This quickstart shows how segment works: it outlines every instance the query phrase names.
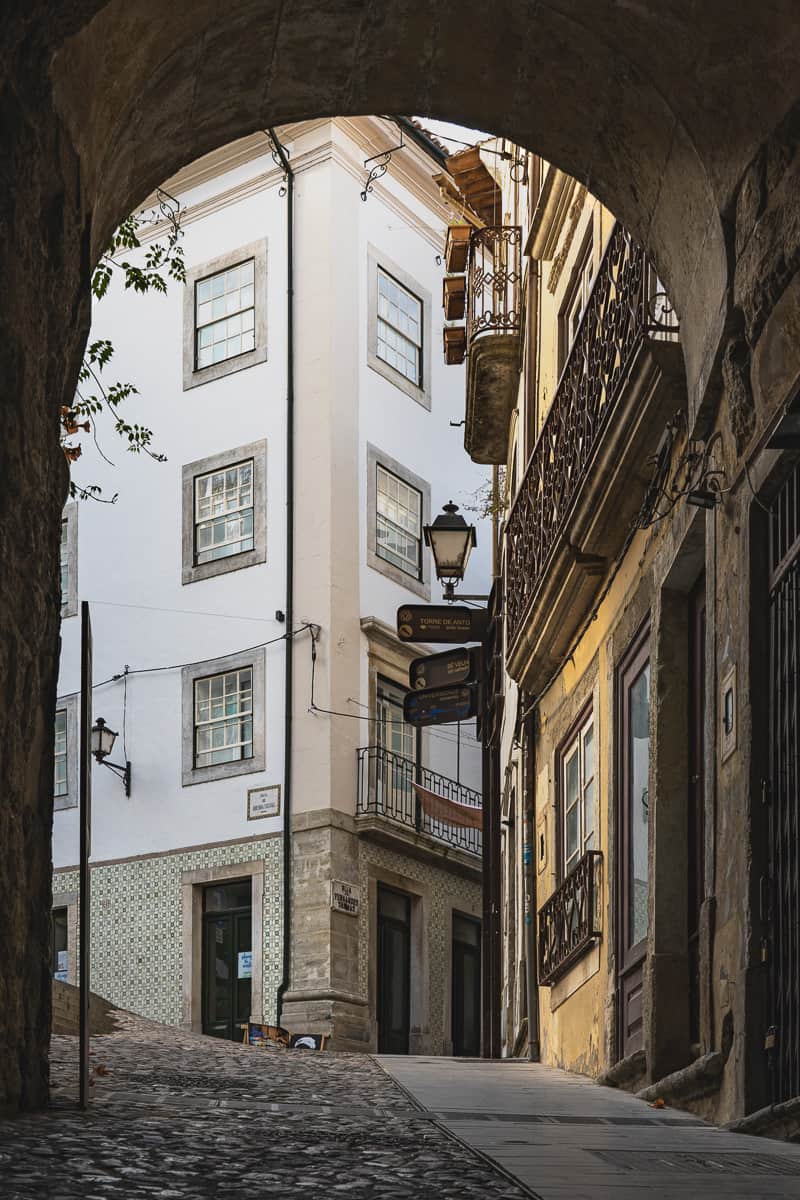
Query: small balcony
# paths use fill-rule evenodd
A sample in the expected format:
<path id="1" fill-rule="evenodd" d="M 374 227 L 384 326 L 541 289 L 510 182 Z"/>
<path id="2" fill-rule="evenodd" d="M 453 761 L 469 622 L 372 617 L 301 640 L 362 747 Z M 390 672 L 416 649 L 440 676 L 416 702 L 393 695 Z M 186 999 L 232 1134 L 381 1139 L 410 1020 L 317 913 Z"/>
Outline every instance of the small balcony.
<path id="1" fill-rule="evenodd" d="M 375 840 L 429 860 L 447 859 L 468 868 L 470 874 L 479 871 L 482 848 L 482 830 L 447 822 L 425 812 L 413 786 L 415 782 L 446 801 L 479 810 L 483 807 L 481 793 L 425 767 L 417 767 L 413 760 L 378 746 L 367 746 L 356 751 L 358 760 L 356 822 L 358 832 Z"/>
<path id="2" fill-rule="evenodd" d="M 537 693 L 560 666 L 609 568 L 635 522 L 652 473 L 652 460 L 669 420 L 686 404 L 685 376 L 676 315 L 643 251 L 619 223 L 612 232 L 549 410 L 505 524 L 506 663 L 509 674 L 531 692 Z"/>
<path id="3" fill-rule="evenodd" d="M 521 228 L 517 226 L 488 226 L 471 233 L 468 267 L 466 331 L 467 380 L 465 448 L 476 463 L 501 464 L 507 460 L 509 419 L 516 403 L 521 360 L 522 313 Z"/>
<path id="4" fill-rule="evenodd" d="M 600 939 L 602 932 L 599 912 L 601 891 L 600 886 L 600 874 L 602 866 L 602 852 L 588 851 L 540 909 L 538 915 L 538 968 L 540 985 L 550 986 L 565 974 L 575 962 Z"/>

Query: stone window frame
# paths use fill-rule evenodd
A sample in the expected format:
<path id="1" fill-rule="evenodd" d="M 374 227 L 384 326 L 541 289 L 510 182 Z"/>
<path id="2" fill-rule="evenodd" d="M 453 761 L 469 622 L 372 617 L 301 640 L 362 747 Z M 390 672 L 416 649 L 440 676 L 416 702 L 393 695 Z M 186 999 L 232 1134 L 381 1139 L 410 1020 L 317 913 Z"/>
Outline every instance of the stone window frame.
<path id="1" fill-rule="evenodd" d="M 371 444 L 367 442 L 367 565 L 385 576 L 395 583 L 409 590 L 427 601 L 431 599 L 430 576 L 430 558 L 421 544 L 421 578 L 416 578 L 379 556 L 377 552 L 377 469 L 378 465 L 395 475 L 405 483 L 419 491 L 422 497 L 422 527 L 431 523 L 431 495 L 430 484 L 412 472 L 392 457 Z"/>
<path id="2" fill-rule="evenodd" d="M 267 361 L 267 239 L 259 239 L 187 270 L 183 301 L 183 391 L 188 390 Z M 250 259 L 254 261 L 255 349 L 203 368 L 196 368 L 196 346 L 195 305 L 196 285 L 199 281 L 238 265 Z"/>
<path id="3" fill-rule="evenodd" d="M 367 358 L 368 366 L 429 411 L 431 407 L 431 350 L 432 296 L 417 280 L 380 250 L 370 244 L 367 248 L 368 270 L 368 329 Z M 422 378 L 421 386 L 415 384 L 377 355 L 378 289 L 378 269 L 382 270 L 420 301 L 422 309 L 422 339 L 421 356 Z"/>
<path id="4" fill-rule="evenodd" d="M 266 658 L 265 647 L 209 660 L 182 668 L 182 786 L 186 787 L 232 777 L 266 771 L 265 691 L 266 677 Z M 194 684 L 197 679 L 248 668 L 253 670 L 253 755 L 248 758 L 198 767 L 194 763 Z"/>
<path id="5" fill-rule="evenodd" d="M 67 793 L 54 797 L 54 812 L 77 807 L 79 800 L 79 697 L 77 692 L 57 699 L 54 711 L 65 711 L 67 722 L 66 736 L 67 740 Z"/>
<path id="6" fill-rule="evenodd" d="M 66 596 L 62 595 L 61 612 L 61 619 L 63 620 L 76 616 L 78 612 L 78 502 L 74 501 L 65 505 L 62 514 L 62 523 L 66 521 L 67 529 L 67 587 Z"/>
<path id="7" fill-rule="evenodd" d="M 186 585 L 233 571 L 265 563 L 267 559 L 266 498 L 267 474 L 267 440 L 262 439 L 183 465 L 182 470 L 182 584 Z M 204 563 L 195 563 L 195 523 L 194 484 L 197 477 L 238 464 L 249 459 L 253 459 L 253 549 Z"/>
<path id="8" fill-rule="evenodd" d="M 251 1007 L 250 1020 L 254 1023 L 263 1023 L 264 984 L 263 907 L 265 864 L 263 858 L 238 863 L 184 870 L 181 875 L 182 922 L 182 1028 L 198 1033 L 202 1033 L 202 976 L 203 892 L 205 887 L 214 884 L 249 878 L 251 882 L 251 918 L 252 962 Z"/>

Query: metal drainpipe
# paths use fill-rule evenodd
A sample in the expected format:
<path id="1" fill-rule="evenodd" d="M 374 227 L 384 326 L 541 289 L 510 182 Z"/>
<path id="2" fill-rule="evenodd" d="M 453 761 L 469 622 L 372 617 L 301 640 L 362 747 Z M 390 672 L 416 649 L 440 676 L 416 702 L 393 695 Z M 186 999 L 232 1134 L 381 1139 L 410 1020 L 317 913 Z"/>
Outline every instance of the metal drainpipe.
<path id="1" fill-rule="evenodd" d="M 291 878 L 292 856 L 291 828 L 292 800 L 293 692 L 293 583 L 294 561 L 294 322 L 293 318 L 294 228 L 294 174 L 283 147 L 274 130 L 271 126 L 268 132 L 275 152 L 285 173 L 287 194 L 287 412 L 286 469 L 287 522 L 286 527 L 286 589 L 285 616 L 287 633 L 285 661 L 285 721 L 283 806 L 284 818 L 283 841 L 283 973 L 277 992 L 277 1023 L 281 1023 L 284 995 L 289 985 L 291 961 Z"/>
<path id="2" fill-rule="evenodd" d="M 535 756 L 535 716 L 532 712 L 526 717 L 523 737 L 524 753 L 522 765 L 523 771 L 524 832 L 523 849 L 524 909 L 526 964 L 526 1004 L 528 1016 L 528 1040 L 530 1061 L 540 1061 L 540 1043 L 536 922 L 536 893 Z"/>

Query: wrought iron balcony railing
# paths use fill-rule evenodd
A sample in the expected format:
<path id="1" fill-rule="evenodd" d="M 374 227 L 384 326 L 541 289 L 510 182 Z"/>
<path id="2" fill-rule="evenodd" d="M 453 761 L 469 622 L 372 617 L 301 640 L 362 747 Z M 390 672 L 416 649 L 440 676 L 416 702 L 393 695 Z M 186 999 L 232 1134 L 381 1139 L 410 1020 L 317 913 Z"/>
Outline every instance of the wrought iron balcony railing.
<path id="1" fill-rule="evenodd" d="M 512 645 L 526 618 L 553 549 L 569 515 L 571 505 L 593 459 L 600 437 L 613 414 L 634 356 L 643 340 L 678 341 L 678 319 L 643 251 L 620 224 L 616 224 L 606 248 L 583 315 L 550 408 L 506 522 L 506 595 L 508 644 Z"/>
<path id="2" fill-rule="evenodd" d="M 540 983 L 547 986 L 553 983 L 602 935 L 599 915 L 599 875 L 602 862 L 602 852 L 588 851 L 541 908 L 538 915 L 538 966 Z"/>
<path id="3" fill-rule="evenodd" d="M 520 334 L 522 322 L 521 295 L 521 259 L 522 229 L 518 226 L 490 226 L 472 231 L 470 240 L 468 271 L 467 332 L 467 349 L 480 336 L 486 334 Z"/>
<path id="4" fill-rule="evenodd" d="M 482 835 L 480 830 L 454 825 L 431 817 L 423 811 L 413 787 L 414 781 L 447 800 L 479 809 L 483 803 L 480 793 L 425 767 L 418 768 L 413 760 L 378 746 L 369 746 L 358 750 L 358 785 L 356 815 L 380 817 L 477 856 L 481 855 Z"/>

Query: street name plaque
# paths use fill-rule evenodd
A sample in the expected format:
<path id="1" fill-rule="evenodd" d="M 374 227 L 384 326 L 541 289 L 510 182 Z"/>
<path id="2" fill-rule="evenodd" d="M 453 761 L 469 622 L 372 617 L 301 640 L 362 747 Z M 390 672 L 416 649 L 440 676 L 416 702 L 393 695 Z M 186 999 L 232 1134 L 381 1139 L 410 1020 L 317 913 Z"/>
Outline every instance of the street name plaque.
<path id="1" fill-rule="evenodd" d="M 397 632 L 401 641 L 409 641 L 443 643 L 464 643 L 482 640 L 486 630 L 487 615 L 485 609 L 471 609 L 465 606 L 451 605 L 404 605 L 397 610 Z"/>
<path id="2" fill-rule="evenodd" d="M 437 724 L 454 723 L 468 720 L 477 714 L 478 698 L 478 690 L 475 685 L 464 684 L 455 686 L 428 688 L 423 690 L 411 691 L 405 695 L 403 708 L 405 722 L 418 727 Z"/>
<path id="3" fill-rule="evenodd" d="M 479 653 L 476 649 L 464 648 L 420 657 L 413 660 L 409 667 L 409 680 L 410 686 L 413 690 L 475 682 L 479 681 Z"/>

